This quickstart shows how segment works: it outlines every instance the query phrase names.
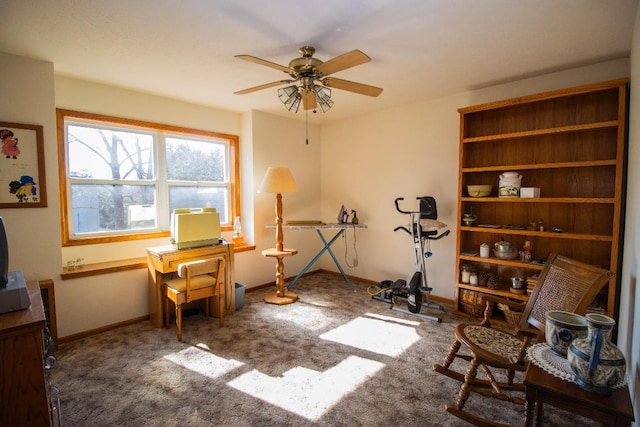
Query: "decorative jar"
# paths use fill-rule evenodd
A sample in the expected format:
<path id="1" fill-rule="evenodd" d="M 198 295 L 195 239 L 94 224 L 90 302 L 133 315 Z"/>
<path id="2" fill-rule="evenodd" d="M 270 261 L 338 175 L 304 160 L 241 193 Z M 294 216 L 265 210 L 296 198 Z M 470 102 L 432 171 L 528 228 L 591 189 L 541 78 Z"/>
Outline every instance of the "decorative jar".
<path id="1" fill-rule="evenodd" d="M 465 264 L 462 266 L 461 273 L 461 282 L 465 284 L 469 284 L 470 282 L 471 267 L 469 265 Z"/>
<path id="2" fill-rule="evenodd" d="M 516 172 L 505 172 L 499 176 L 499 191 L 498 193 L 499 197 L 509 197 L 516 198 L 520 196 L 521 180 L 522 176 Z"/>

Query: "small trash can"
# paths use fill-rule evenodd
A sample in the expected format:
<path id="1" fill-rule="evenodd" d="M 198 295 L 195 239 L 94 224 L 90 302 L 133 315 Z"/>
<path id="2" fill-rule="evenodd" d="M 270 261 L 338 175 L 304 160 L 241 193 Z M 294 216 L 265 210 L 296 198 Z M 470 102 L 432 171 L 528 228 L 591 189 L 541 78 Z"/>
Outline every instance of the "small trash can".
<path id="1" fill-rule="evenodd" d="M 236 291 L 235 300 L 235 305 L 236 311 L 241 309 L 243 307 L 246 285 L 238 283 L 235 283 L 235 293 Z"/>

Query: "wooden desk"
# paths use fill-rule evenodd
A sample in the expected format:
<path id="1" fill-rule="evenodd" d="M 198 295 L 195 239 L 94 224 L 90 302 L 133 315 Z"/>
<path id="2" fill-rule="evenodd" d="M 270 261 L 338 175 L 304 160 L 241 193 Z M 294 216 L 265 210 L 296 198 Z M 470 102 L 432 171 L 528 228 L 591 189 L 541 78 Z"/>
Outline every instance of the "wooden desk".
<path id="1" fill-rule="evenodd" d="M 567 381 L 548 373 L 533 363 L 529 363 L 524 382 L 526 389 L 526 412 L 525 427 L 532 426 L 535 418 L 536 426 L 542 426 L 543 420 L 543 403 L 545 402 L 559 408 L 600 422 L 607 426 L 624 426 L 628 427 L 634 418 L 628 387 L 614 389 L 612 396 L 601 396 L 584 390 L 574 383 Z"/>
<path id="2" fill-rule="evenodd" d="M 171 245 L 147 248 L 147 261 L 149 273 L 149 307 L 150 319 L 154 326 L 163 327 L 163 309 L 161 288 L 164 281 L 172 277 L 164 277 L 176 272 L 179 264 L 218 256 L 223 257 L 225 261 L 225 314 L 235 313 L 235 286 L 234 263 L 234 247 L 232 243 L 224 242 L 222 244 L 182 250 L 175 249 Z M 215 309 L 213 315 L 219 315 Z M 217 303 L 212 306 L 217 307 Z"/>
<path id="3" fill-rule="evenodd" d="M 7 426 L 27 425 L 32 426 L 50 426 L 51 422 L 44 369 L 44 349 L 43 332 L 46 322 L 39 285 L 37 281 L 28 281 L 26 284 L 31 304 L 28 308 L 8 313 L 0 314 L 0 425 Z"/>

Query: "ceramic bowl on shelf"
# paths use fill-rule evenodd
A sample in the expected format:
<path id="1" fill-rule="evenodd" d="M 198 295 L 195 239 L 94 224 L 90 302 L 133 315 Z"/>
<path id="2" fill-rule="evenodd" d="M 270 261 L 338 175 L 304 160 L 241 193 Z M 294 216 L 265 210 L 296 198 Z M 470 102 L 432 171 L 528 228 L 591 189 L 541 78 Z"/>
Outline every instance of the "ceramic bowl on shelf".
<path id="1" fill-rule="evenodd" d="M 488 197 L 491 193 L 492 189 L 492 185 L 467 185 L 467 191 L 470 197 Z"/>

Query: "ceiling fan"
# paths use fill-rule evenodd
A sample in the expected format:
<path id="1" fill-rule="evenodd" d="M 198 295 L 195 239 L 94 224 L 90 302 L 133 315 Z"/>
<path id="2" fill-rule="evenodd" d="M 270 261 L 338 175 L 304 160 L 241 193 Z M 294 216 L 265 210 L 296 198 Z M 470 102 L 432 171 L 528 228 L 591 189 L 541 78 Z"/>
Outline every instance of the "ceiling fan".
<path id="1" fill-rule="evenodd" d="M 378 87 L 332 77 L 328 77 L 337 72 L 372 61 L 367 55 L 356 49 L 324 62 L 313 57 L 316 48 L 309 46 L 302 46 L 298 50 L 301 56 L 290 61 L 288 67 L 249 55 L 236 55 L 237 58 L 276 69 L 287 74 L 292 78 L 277 81 L 234 92 L 237 96 L 272 87 L 293 83 L 293 84 L 278 90 L 279 98 L 290 111 L 297 112 L 301 102 L 306 110 L 315 110 L 319 106 L 322 112 L 328 111 L 334 103 L 331 99 L 331 88 L 339 89 L 374 97 L 378 96 L 384 90 Z"/>

